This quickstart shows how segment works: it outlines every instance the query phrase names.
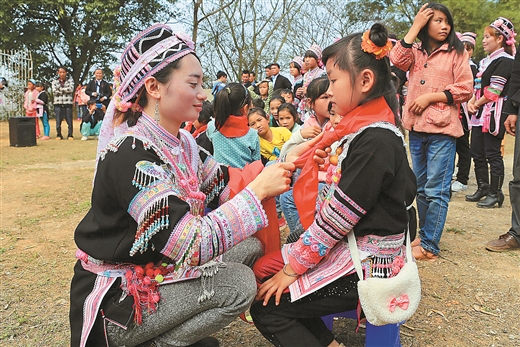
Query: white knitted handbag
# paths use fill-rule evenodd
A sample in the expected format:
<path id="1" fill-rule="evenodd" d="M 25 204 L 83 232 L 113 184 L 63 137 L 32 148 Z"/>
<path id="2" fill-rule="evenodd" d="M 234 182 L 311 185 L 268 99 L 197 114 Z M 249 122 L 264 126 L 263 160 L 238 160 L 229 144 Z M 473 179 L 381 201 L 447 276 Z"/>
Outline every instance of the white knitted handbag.
<path id="1" fill-rule="evenodd" d="M 360 279 L 358 283 L 358 291 L 361 307 L 368 321 L 373 325 L 378 326 L 403 322 L 410 318 L 415 312 L 419 305 L 421 297 L 421 287 L 418 269 L 411 252 L 410 237 L 408 229 L 406 241 L 406 262 L 397 275 L 390 278 L 372 278 L 364 279 L 363 273 L 355 236 L 353 231 L 348 232 L 348 241 L 351 254 L 357 273 Z"/>

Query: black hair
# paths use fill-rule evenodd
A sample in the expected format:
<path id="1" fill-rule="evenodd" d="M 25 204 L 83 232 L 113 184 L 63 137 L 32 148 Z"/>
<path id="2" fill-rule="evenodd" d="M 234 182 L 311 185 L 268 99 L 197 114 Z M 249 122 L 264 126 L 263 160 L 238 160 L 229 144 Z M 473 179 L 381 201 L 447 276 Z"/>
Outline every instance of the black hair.
<path id="1" fill-rule="evenodd" d="M 464 47 L 461 41 L 457 36 L 455 31 L 453 18 L 448 8 L 442 4 L 434 3 L 429 3 L 426 8 L 430 8 L 441 12 L 446 15 L 448 24 L 452 27 L 445 41 L 448 43 L 448 50 L 450 53 L 454 48 L 457 54 L 462 54 L 464 51 Z M 430 54 L 436 47 L 429 47 L 428 23 L 418 32 L 417 38 L 422 42 L 422 47 Z"/>
<path id="2" fill-rule="evenodd" d="M 326 93 L 329 88 L 330 82 L 327 76 L 322 76 L 311 81 L 307 88 L 307 92 L 306 95 L 309 100 L 311 105 L 313 105 L 318 98 L 325 93 Z"/>
<path id="3" fill-rule="evenodd" d="M 285 94 L 291 94 L 292 96 L 292 91 L 290 89 L 286 88 L 280 90 L 280 95 Z"/>
<path id="4" fill-rule="evenodd" d="M 473 50 L 475 49 L 475 45 L 473 43 L 465 41 L 463 41 L 464 48 L 467 50 L 469 49 Z"/>
<path id="5" fill-rule="evenodd" d="M 271 65 L 271 64 L 267 65 L 266 65 L 264 69 L 270 69 Z"/>
<path id="6" fill-rule="evenodd" d="M 269 104 L 273 101 L 277 100 L 281 102 L 281 103 L 285 103 L 285 99 L 282 96 L 278 95 L 273 95 L 270 100 L 269 103 Z"/>
<path id="7" fill-rule="evenodd" d="M 273 63 L 269 66 L 271 67 L 274 66 L 278 66 L 276 67 L 280 68 L 280 65 L 277 63 Z"/>
<path id="8" fill-rule="evenodd" d="M 95 104 L 98 102 L 94 99 L 89 99 L 87 102 L 87 107 L 91 107 L 90 106 Z"/>
<path id="9" fill-rule="evenodd" d="M 298 62 L 293 61 L 291 62 L 290 62 L 289 66 L 292 67 L 293 67 L 299 70 L 300 72 L 301 68 L 300 64 L 296 63 Z"/>
<path id="10" fill-rule="evenodd" d="M 215 126 L 217 130 L 222 127 L 230 115 L 240 116 L 241 115 L 240 111 L 242 107 L 250 105 L 251 101 L 250 95 L 246 88 L 241 83 L 229 83 L 217 93 L 214 102 Z"/>
<path id="11" fill-rule="evenodd" d="M 207 124 L 214 116 L 214 110 L 213 105 L 210 101 L 204 100 L 202 105 L 202 109 L 200 113 L 199 112 L 198 122 L 202 124 Z"/>
<path id="12" fill-rule="evenodd" d="M 295 124 L 298 123 L 299 123 L 299 116 L 297 111 L 294 105 L 290 103 L 286 103 L 286 102 L 280 105 L 278 109 L 278 113 L 285 110 L 289 112 L 293 117 Z"/>
<path id="13" fill-rule="evenodd" d="M 218 71 L 216 75 L 216 78 L 219 79 L 222 77 L 227 77 L 227 74 L 223 71 Z"/>
<path id="14" fill-rule="evenodd" d="M 245 69 L 243 71 L 242 69 L 242 74 L 249 74 L 249 70 Z"/>
<path id="15" fill-rule="evenodd" d="M 166 84 L 168 81 L 172 73 L 180 68 L 180 64 L 183 59 L 186 55 L 182 58 L 173 61 L 157 72 L 153 76 L 159 83 Z M 117 110 L 114 116 L 114 122 L 123 115 L 122 122 L 127 121 L 128 125 L 131 126 L 135 125 L 137 121 L 142 114 L 142 111 L 134 112 L 131 107 L 125 112 L 121 112 Z M 132 104 L 136 103 L 143 108 L 147 106 L 148 102 L 144 84 L 133 98 L 129 100 Z M 188 54 L 192 54 L 194 56 L 200 61 L 200 60 L 196 54 L 192 52 Z"/>
<path id="16" fill-rule="evenodd" d="M 270 120 L 269 119 L 265 111 L 261 108 L 256 107 L 251 109 L 250 109 L 248 113 L 248 120 L 250 116 L 256 113 L 257 113 L 268 120 Z"/>
<path id="17" fill-rule="evenodd" d="M 356 33 L 347 36 L 334 43 L 323 51 L 323 63 L 332 62 L 338 69 L 349 72 L 352 84 L 354 84 L 356 78 L 363 69 L 369 69 L 373 71 L 375 80 L 373 86 L 365 100 L 361 100 L 361 105 L 379 97 L 383 96 L 394 114 L 396 125 L 400 126 L 400 121 L 397 115 L 398 103 L 396 96 L 396 91 L 392 82 L 391 68 L 389 58 L 377 59 L 373 54 L 364 52 L 361 48 L 361 41 L 362 33 Z M 370 29 L 369 38 L 377 46 L 382 47 L 386 45 L 388 37 L 386 28 L 381 24 L 375 22 Z M 307 93 L 309 94 L 310 84 Z"/>
<path id="18" fill-rule="evenodd" d="M 0 85 L 1 83 L 4 87 L 8 87 L 8 83 L 5 77 L 0 77 Z"/>
<path id="19" fill-rule="evenodd" d="M 265 105 L 264 101 L 260 98 L 256 98 L 252 100 L 252 104 L 254 108 L 259 108 L 264 109 Z"/>
<path id="20" fill-rule="evenodd" d="M 256 73 L 254 71 L 250 71 L 249 74 L 255 76 L 256 78 Z"/>
<path id="21" fill-rule="evenodd" d="M 319 60 L 315 52 L 311 51 L 312 50 L 307 50 L 305 53 L 304 58 L 308 57 L 316 59 L 317 61 Z"/>
<path id="22" fill-rule="evenodd" d="M 44 83 L 40 82 L 36 82 L 35 85 L 35 87 L 40 87 L 44 89 L 45 91 L 45 87 Z"/>

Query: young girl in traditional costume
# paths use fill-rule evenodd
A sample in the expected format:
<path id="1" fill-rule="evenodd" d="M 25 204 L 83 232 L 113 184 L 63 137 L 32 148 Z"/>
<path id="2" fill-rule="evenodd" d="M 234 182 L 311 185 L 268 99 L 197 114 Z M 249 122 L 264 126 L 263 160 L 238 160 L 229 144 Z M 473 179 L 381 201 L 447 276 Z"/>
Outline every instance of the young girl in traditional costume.
<path id="1" fill-rule="evenodd" d="M 481 61 L 477 75 L 475 89 L 475 94 L 468 103 L 468 110 L 472 115 L 470 119 L 470 124 L 472 128 L 470 149 L 473 160 L 478 189 L 473 195 L 466 196 L 467 201 L 477 202 L 477 207 L 491 208 L 497 205 L 501 207 L 504 200 L 504 195 L 502 191 L 502 186 L 504 179 L 504 164 L 501 149 L 501 145 L 505 132 L 504 122 L 507 116 L 502 110 L 506 98 L 513 65 L 514 48 L 516 34 L 512 23 L 504 17 L 500 17 L 485 28 L 482 42 L 484 50 L 489 55 Z"/>
<path id="2" fill-rule="evenodd" d="M 415 178 L 408 164 L 403 135 L 399 129 L 395 91 L 391 82 L 390 64 L 386 56 L 391 48 L 386 29 L 379 23 L 366 32 L 350 35 L 338 41 L 324 50 L 323 58 L 330 81 L 329 95 L 335 113 L 344 115 L 334 131 L 322 133 L 318 148 L 325 148 L 337 141 L 343 150 L 335 174 L 337 180 L 329 188 L 325 196 L 317 200 L 318 183 L 317 178 L 318 166 L 305 154 L 298 160 L 306 163 L 294 187 L 296 204 L 305 231 L 297 242 L 285 245 L 282 250 L 262 257 L 253 267 L 260 285 L 255 304 L 250 309 L 256 328 L 275 346 L 340 346 L 319 317 L 356 308 L 358 304 L 357 285 L 358 279 L 346 240 L 349 232 L 355 231 L 358 247 L 367 259 L 364 276 L 394 277 L 397 271 L 391 270 L 394 260 L 402 261 L 404 250 L 403 244 L 410 214 L 406 207 L 411 205 L 415 196 Z M 291 150 L 288 154 L 288 159 L 294 155 Z"/>
<path id="3" fill-rule="evenodd" d="M 431 3 L 422 6 L 415 18 L 412 26 L 402 41 L 397 42 L 390 55 L 391 62 L 398 68 L 409 72 L 407 97 L 403 112 L 403 125 L 409 132 L 409 140 L 413 169 L 418 181 L 417 202 L 419 219 L 420 237 L 413 246 L 413 254 L 417 259 L 434 261 L 440 252 L 439 244 L 445 224 L 451 192 L 451 180 L 454 170 L 456 143 L 457 138 L 463 135 L 463 129 L 459 117 L 460 104 L 470 99 L 473 91 L 473 77 L 468 63 L 469 57 L 462 43 L 456 36 L 452 15 L 444 5 Z M 416 37 L 420 40 L 420 44 L 414 44 Z"/>
<path id="4" fill-rule="evenodd" d="M 247 116 L 251 103 L 251 97 L 245 86 L 238 83 L 230 83 L 215 95 L 214 106 L 215 120 L 209 122 L 206 134 L 213 144 L 213 156 L 219 163 L 236 168 L 242 168 L 246 165 L 260 159 L 260 146 L 258 137 L 256 132 L 248 126 L 248 120 Z"/>
<path id="5" fill-rule="evenodd" d="M 202 69 L 188 35 L 174 34 L 165 24 L 157 24 L 138 34 L 123 52 L 121 66 L 115 73 L 117 88 L 104 120 L 90 209 L 75 231 L 75 239 L 78 249 L 70 295 L 71 346 L 218 346 L 218 339 L 206 337 L 227 325 L 248 308 L 256 292 L 254 275 L 249 267 L 233 261 L 229 253 L 235 251 L 235 260 L 250 263 L 262 249 L 258 242 L 249 237 L 267 225 L 267 217 L 261 205 L 262 200 L 287 190 L 294 165 L 290 163 L 277 163 L 259 173 L 252 169 L 242 176 L 240 170 L 220 166 L 212 157 L 201 151 L 190 133 L 180 129 L 182 122 L 196 121 L 206 96 L 202 86 L 203 76 Z M 204 216 L 203 211 L 207 205 L 215 205 L 215 210 Z M 219 256 L 223 253 L 229 262 L 224 266 Z M 263 167 L 258 160 L 256 167 Z"/>
<path id="6" fill-rule="evenodd" d="M 310 83 L 315 79 L 321 77 L 325 75 L 325 71 L 323 70 L 322 55 L 322 50 L 320 46 L 316 44 L 312 44 L 306 52 L 304 56 L 304 60 L 306 71 L 303 77 L 303 82 L 301 92 L 297 93 L 297 97 L 301 100 L 299 107 L 302 121 L 305 122 L 309 116 L 308 108 L 309 106 L 307 98 L 308 98 L 308 94 L 307 89 Z"/>

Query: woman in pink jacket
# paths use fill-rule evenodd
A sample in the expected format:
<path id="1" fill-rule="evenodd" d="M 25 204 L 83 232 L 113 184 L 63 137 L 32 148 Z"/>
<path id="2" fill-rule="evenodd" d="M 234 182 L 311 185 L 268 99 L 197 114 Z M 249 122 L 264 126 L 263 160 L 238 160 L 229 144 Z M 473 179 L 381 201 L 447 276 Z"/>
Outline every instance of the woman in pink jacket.
<path id="1" fill-rule="evenodd" d="M 40 136 L 40 132 L 38 120 L 36 107 L 37 105 L 36 101 L 39 93 L 35 88 L 36 81 L 32 79 L 29 79 L 27 85 L 27 89 L 24 96 L 24 106 L 25 112 L 27 117 L 36 117 L 36 137 L 39 138 Z"/>
<path id="2" fill-rule="evenodd" d="M 409 72 L 408 96 L 403 111 L 403 125 L 409 132 L 409 138 L 413 169 L 417 179 L 417 204 L 419 217 L 420 239 L 415 242 L 413 252 L 416 259 L 432 260 L 436 259 L 440 250 L 439 245 L 447 214 L 450 192 L 451 178 L 453 174 L 457 138 L 463 135 L 463 129 L 458 117 L 460 103 L 470 100 L 473 90 L 473 79 L 468 60 L 468 56 L 461 41 L 456 37 L 452 16 L 447 8 L 442 4 L 424 4 L 416 16 L 413 25 L 402 41 L 397 42 L 390 55 L 390 59 L 396 67 Z M 417 37 L 421 42 L 413 43 Z"/>

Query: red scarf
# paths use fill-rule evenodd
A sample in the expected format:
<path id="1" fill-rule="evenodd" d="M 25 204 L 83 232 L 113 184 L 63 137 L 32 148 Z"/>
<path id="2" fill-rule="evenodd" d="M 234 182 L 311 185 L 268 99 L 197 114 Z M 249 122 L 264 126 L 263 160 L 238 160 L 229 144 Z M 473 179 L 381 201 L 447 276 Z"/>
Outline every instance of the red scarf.
<path id="1" fill-rule="evenodd" d="M 226 137 L 229 138 L 234 138 L 243 136 L 247 134 L 249 130 L 248 119 L 244 116 L 238 116 L 230 115 L 222 126 L 218 131 Z"/>
<path id="2" fill-rule="evenodd" d="M 354 133 L 363 127 L 378 122 L 383 121 L 391 123 L 395 125 L 394 115 L 390 108 L 382 96 L 354 109 L 344 117 L 334 130 L 325 132 L 321 141 L 317 143 L 315 147 L 311 148 L 293 163 L 297 164 L 304 164 L 302 171 L 297 181 L 295 182 L 293 190 L 294 198 L 302 225 L 306 229 L 313 223 L 315 216 L 316 208 L 316 199 L 318 195 L 318 165 L 313 159 L 316 149 L 325 149 L 348 134 Z"/>
<path id="3" fill-rule="evenodd" d="M 207 130 L 208 125 L 206 124 L 205 124 L 201 126 L 193 132 L 192 136 L 196 139 L 199 135 Z"/>

